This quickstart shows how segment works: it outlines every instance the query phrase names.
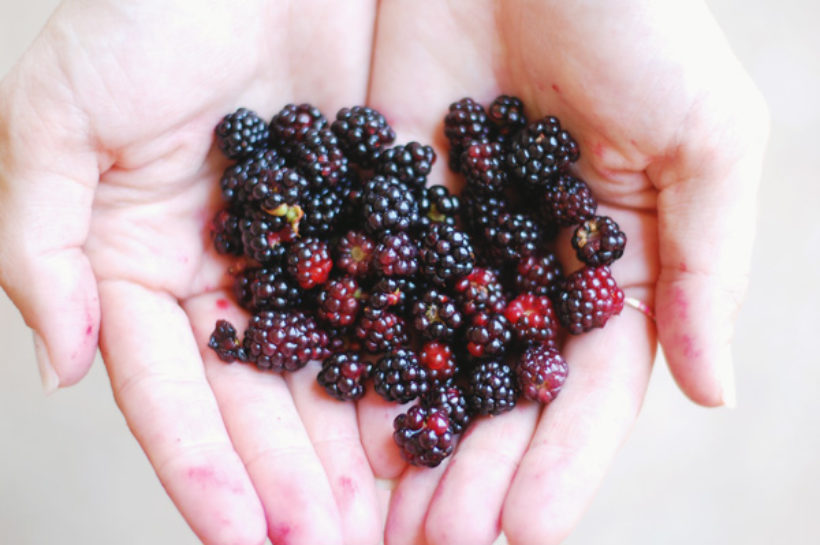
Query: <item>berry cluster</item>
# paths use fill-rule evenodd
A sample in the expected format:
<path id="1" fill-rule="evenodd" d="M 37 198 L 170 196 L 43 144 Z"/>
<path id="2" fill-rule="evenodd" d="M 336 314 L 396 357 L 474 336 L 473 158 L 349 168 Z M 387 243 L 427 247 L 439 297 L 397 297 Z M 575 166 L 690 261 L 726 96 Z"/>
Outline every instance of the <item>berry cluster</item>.
<path id="1" fill-rule="evenodd" d="M 213 220 L 212 239 L 217 253 L 238 257 L 232 265 L 237 303 L 252 314 L 241 340 L 234 325 L 220 319 L 208 344 L 225 362 L 239 361 L 272 371 L 295 371 L 314 359 L 323 362 L 317 380 L 329 395 L 340 400 L 360 400 L 369 385 L 386 401 L 415 404 L 394 420 L 394 438 L 407 462 L 434 467 L 453 451 L 456 439 L 475 417 L 508 412 L 521 397 L 547 404 L 555 398 L 567 377 L 568 367 L 558 348 L 561 331 L 578 334 L 603 325 L 623 308 L 623 294 L 610 274 L 609 265 L 621 256 L 627 239 L 613 219 L 597 214 L 597 204 L 587 184 L 568 171 L 580 155 L 577 143 L 554 116 L 528 122 L 520 99 L 501 95 L 487 108 L 471 98 L 453 103 L 444 120 L 444 133 L 450 144 L 448 165 L 466 179 L 465 190 L 457 196 L 444 187 L 425 185 L 437 157 L 432 147 L 415 142 L 393 146 L 395 134 L 382 114 L 364 105 L 341 109 L 332 122 L 311 104 L 287 105 L 268 122 L 247 108 L 225 116 L 215 129 L 217 145 L 234 163 L 225 170 L 220 185 L 225 204 Z M 566 276 L 550 246 L 560 227 L 576 226 L 571 242 L 583 267 Z"/>

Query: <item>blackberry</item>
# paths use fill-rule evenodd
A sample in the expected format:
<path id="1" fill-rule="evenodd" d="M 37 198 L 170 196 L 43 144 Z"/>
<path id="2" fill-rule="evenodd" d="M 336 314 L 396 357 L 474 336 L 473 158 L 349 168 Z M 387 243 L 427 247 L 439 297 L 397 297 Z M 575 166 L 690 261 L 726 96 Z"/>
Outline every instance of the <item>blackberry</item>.
<path id="1" fill-rule="evenodd" d="M 302 296 L 302 291 L 298 286 L 286 273 L 280 265 L 264 268 L 254 268 L 246 269 L 237 275 L 234 284 L 234 293 L 241 307 L 251 312 L 256 312 L 264 310 L 286 310 L 294 308 L 301 304 Z"/>
<path id="2" fill-rule="evenodd" d="M 473 316 L 470 324 L 465 331 L 466 349 L 473 358 L 490 358 L 505 353 L 512 340 L 511 327 L 509 321 L 501 314 L 478 313 Z"/>
<path id="3" fill-rule="evenodd" d="M 623 308 L 624 300 L 624 294 L 612 277 L 608 266 L 601 267 L 585 267 L 568 276 L 562 284 L 561 289 L 557 297 L 556 311 L 561 324 L 573 334 L 579 334 L 597 327 L 603 327 L 611 316 L 619 314 Z"/>
<path id="4" fill-rule="evenodd" d="M 572 245 L 579 260 L 590 266 L 598 266 L 609 265 L 622 256 L 626 243 L 626 236 L 620 229 L 617 223 L 608 216 L 596 216 L 585 221 L 576 228 L 572 240 Z"/>
<path id="5" fill-rule="evenodd" d="M 469 274 L 473 269 L 475 262 L 475 256 L 469 236 L 464 232 L 450 225 L 440 223 L 431 225 L 425 232 L 421 243 L 420 252 L 421 270 L 427 279 L 434 284 L 442 286 L 455 279 Z"/>
<path id="6" fill-rule="evenodd" d="M 508 143 L 512 137 L 527 125 L 527 119 L 524 113 L 524 106 L 522 101 L 516 97 L 505 95 L 501 95 L 496 98 L 487 109 L 487 114 L 490 125 L 492 135 L 495 140 L 502 143 Z"/>
<path id="7" fill-rule="evenodd" d="M 284 258 L 286 251 L 286 243 L 292 241 L 296 235 L 284 217 L 273 216 L 263 212 L 252 212 L 240 222 L 240 228 L 245 255 L 265 265 L 279 262 Z"/>
<path id="8" fill-rule="evenodd" d="M 517 393 L 514 373 L 509 365 L 495 360 L 481 362 L 470 372 L 468 380 L 467 402 L 472 413 L 478 415 L 497 415 L 512 409 L 516 403 Z"/>
<path id="9" fill-rule="evenodd" d="M 249 202 L 255 187 L 262 181 L 266 180 L 267 172 L 278 170 L 285 167 L 285 158 L 273 149 L 268 150 L 261 150 L 252 155 L 225 169 L 220 181 L 220 185 L 223 197 L 229 204 L 240 207 Z"/>
<path id="10" fill-rule="evenodd" d="M 561 175 L 553 182 L 547 185 L 541 203 L 540 210 L 544 221 L 565 227 L 575 225 L 593 217 L 597 208 L 597 202 L 587 184 L 582 180 L 569 175 Z"/>
<path id="11" fill-rule="evenodd" d="M 255 112 L 245 108 L 240 108 L 233 113 L 226 115 L 218 124 L 215 129 L 217 143 L 219 148 L 227 158 L 235 160 L 247 157 L 258 151 L 268 148 L 270 141 L 270 133 L 267 123 Z"/>
<path id="12" fill-rule="evenodd" d="M 336 119 L 331 125 L 331 129 L 338 138 L 341 147 L 350 160 L 364 167 L 370 167 L 378 158 L 383 147 L 391 143 L 395 138 L 395 133 L 389 125 L 382 114 L 371 108 L 364 106 L 354 106 L 350 108 L 343 108 L 338 111 Z"/>
<path id="13" fill-rule="evenodd" d="M 341 401 L 348 401 L 357 400 L 363 397 L 365 393 L 365 382 L 369 377 L 372 367 L 370 363 L 361 359 L 358 353 L 351 351 L 346 351 L 333 354 L 323 361 L 322 367 L 317 376 L 317 381 L 330 396 Z"/>
<path id="14" fill-rule="evenodd" d="M 529 293 L 519 295 L 508 304 L 505 310 L 505 316 L 511 325 L 518 339 L 526 343 L 554 344 L 557 339 L 558 322 L 549 297 L 545 296 L 539 296 Z"/>
<path id="15" fill-rule="evenodd" d="M 372 234 L 379 234 L 389 231 L 407 231 L 418 222 L 418 205 L 415 198 L 406 186 L 393 177 L 388 177 L 377 175 L 365 184 L 361 197 L 362 212 L 365 222 L 365 229 Z"/>
<path id="16" fill-rule="evenodd" d="M 300 235 L 325 237 L 331 234 L 335 229 L 341 218 L 344 203 L 341 196 L 332 188 L 325 188 L 309 195 L 305 200 L 303 205 L 304 215 L 300 223 Z"/>
<path id="17" fill-rule="evenodd" d="M 494 260 L 515 262 L 525 256 L 533 254 L 541 243 L 543 234 L 539 225 L 527 215 L 519 213 L 502 213 L 484 228 L 483 239 L 487 244 L 488 253 Z"/>
<path id="18" fill-rule="evenodd" d="M 409 341 L 404 320 L 394 313 L 383 309 L 378 309 L 368 305 L 364 307 L 354 330 L 354 334 L 362 343 L 363 348 L 370 353 L 382 353 L 405 344 Z"/>
<path id="19" fill-rule="evenodd" d="M 419 300 L 415 301 L 412 308 L 413 324 L 416 330 L 420 332 L 425 339 L 432 340 L 451 340 L 462 325 L 462 316 L 454 300 L 443 292 L 433 288 L 425 293 Z"/>
<path id="20" fill-rule="evenodd" d="M 579 159 L 579 152 L 578 145 L 569 133 L 562 129 L 558 119 L 550 116 L 530 123 L 513 138 L 507 158 L 507 164 L 513 177 L 529 185 L 536 187 L 545 187 L 554 177 L 568 168 L 569 164 Z"/>
<path id="21" fill-rule="evenodd" d="M 360 353 L 362 349 L 361 344 L 358 339 L 353 336 L 351 327 L 334 327 L 325 325 L 322 329 L 326 332 L 328 339 L 328 353 L 335 354 L 347 351 Z"/>
<path id="22" fill-rule="evenodd" d="M 566 379 L 568 372 L 567 363 L 556 348 L 546 345 L 533 345 L 523 353 L 516 368 L 516 376 L 518 389 L 525 398 L 547 404 L 554 400 L 560 391 Z"/>
<path id="23" fill-rule="evenodd" d="M 385 400 L 400 403 L 406 403 L 426 393 L 428 387 L 426 370 L 421 366 L 415 353 L 408 349 L 402 348 L 395 348 L 389 353 L 380 358 L 374 366 L 372 373 L 374 390 Z"/>
<path id="24" fill-rule="evenodd" d="M 426 369 L 431 384 L 439 384 L 454 376 L 457 370 L 457 364 L 452 350 L 447 344 L 437 341 L 429 341 L 423 345 L 422 349 L 419 355 L 419 361 Z"/>
<path id="25" fill-rule="evenodd" d="M 287 269 L 289 273 L 297 282 L 301 288 L 306 290 L 325 283 L 329 276 L 333 264 L 328 252 L 327 243 L 314 238 L 304 238 L 297 241 L 290 246 L 287 253 Z"/>
<path id="26" fill-rule="evenodd" d="M 356 320 L 361 300 L 363 296 L 359 285 L 352 276 L 345 276 L 328 281 L 318 293 L 318 306 L 316 314 L 319 318 L 334 327 L 340 327 L 352 325 Z"/>
<path id="27" fill-rule="evenodd" d="M 498 194 L 508 185 L 508 178 L 504 162 L 504 152 L 499 142 L 479 142 L 467 146 L 461 156 L 461 170 L 465 177 L 468 186 L 475 191 L 482 193 Z"/>
<path id="28" fill-rule="evenodd" d="M 240 225 L 242 218 L 239 214 L 234 212 L 229 209 L 222 209 L 217 213 L 212 222 L 211 227 L 211 238 L 215 249 L 219 254 L 241 256 L 244 252 Z"/>
<path id="29" fill-rule="evenodd" d="M 253 205 L 257 205 L 264 210 L 270 212 L 280 209 L 281 205 L 297 206 L 307 197 L 309 184 L 307 180 L 294 169 L 284 167 L 260 172 L 258 176 L 252 178 L 254 185 L 247 184 L 244 188 L 246 192 L 246 202 Z"/>
<path id="30" fill-rule="evenodd" d="M 471 417 L 465 393 L 452 379 L 450 379 L 437 385 L 430 387 L 427 394 L 422 398 L 422 406 L 444 410 L 448 415 L 452 429 L 454 434 L 461 434 L 468 428 L 471 421 Z"/>
<path id="31" fill-rule="evenodd" d="M 415 300 L 419 288 L 418 284 L 413 278 L 407 277 L 382 277 L 371 287 L 368 299 L 368 303 L 372 308 L 383 309 L 391 308 L 394 312 L 403 313 L 408 305 Z"/>
<path id="32" fill-rule="evenodd" d="M 428 145 L 423 145 L 417 142 L 411 142 L 404 145 L 399 145 L 383 151 L 375 167 L 376 173 L 389 177 L 394 177 L 411 189 L 418 193 L 424 190 L 428 176 L 436 159 L 435 149 Z"/>
<path id="33" fill-rule="evenodd" d="M 459 279 L 454 286 L 454 291 L 461 310 L 467 316 L 472 316 L 480 312 L 495 314 L 502 313 L 506 305 L 503 287 L 496 273 L 490 270 L 482 268 L 475 268 L 470 274 Z"/>
<path id="34" fill-rule="evenodd" d="M 465 223 L 468 230 L 473 236 L 479 236 L 483 235 L 484 229 L 495 222 L 499 215 L 510 211 L 511 207 L 506 198 L 502 195 L 485 194 L 467 187 L 461 195 L 462 211 Z"/>
<path id="35" fill-rule="evenodd" d="M 394 421 L 394 439 L 404 460 L 413 465 L 431 467 L 436 467 L 448 456 L 452 453 L 455 447 L 455 440 L 446 411 L 437 408 L 427 409 L 420 405 L 412 406 L 406 413 L 399 414 Z"/>
<path id="36" fill-rule="evenodd" d="M 244 356 L 242 347 L 237 337 L 237 332 L 233 325 L 224 320 L 218 320 L 212 333 L 209 340 L 208 346 L 215 351 L 218 357 L 225 362 L 232 362 L 243 358 Z"/>
<path id="37" fill-rule="evenodd" d="M 306 177 L 315 190 L 326 186 L 333 186 L 348 175 L 348 160 L 339 146 L 339 141 L 329 128 L 308 130 L 304 135 L 300 145 L 296 151 L 296 164 L 299 169 Z"/>
<path id="38" fill-rule="evenodd" d="M 515 286 L 519 292 L 528 292 L 537 295 L 553 296 L 557 294 L 563 279 L 563 270 L 555 255 L 551 252 L 547 251 L 526 256 L 518 262 L 515 272 Z"/>
<path id="39" fill-rule="evenodd" d="M 440 185 L 435 185 L 426 188 L 419 200 L 419 227 L 425 228 L 434 223 L 445 223 L 449 225 L 455 225 L 460 209 L 460 200 L 458 196 L 451 194 L 449 190 L 444 186 Z"/>
<path id="40" fill-rule="evenodd" d="M 326 333 L 319 328 L 313 318 L 301 312 L 295 311 L 262 311 L 252 316 L 243 340 L 243 345 L 248 361 L 254 362 L 260 369 L 278 371 L 294 371 L 302 367 L 310 360 L 322 360 L 328 355 L 328 338 Z"/>
<path id="41" fill-rule="evenodd" d="M 323 114 L 315 107 L 309 104 L 302 104 L 298 105 L 288 104 L 273 117 L 270 126 L 273 141 L 285 155 L 291 158 L 295 158 L 297 149 L 308 131 L 322 129 L 327 127 L 327 121 Z"/>
<path id="42" fill-rule="evenodd" d="M 444 132 L 450 144 L 450 159 L 449 166 L 455 172 L 459 172 L 460 166 L 460 158 L 465 148 L 474 142 L 486 142 L 489 137 L 489 124 L 486 113 L 482 105 L 470 98 L 464 98 L 451 104 L 444 120 Z"/>
<path id="43" fill-rule="evenodd" d="M 336 264 L 338 268 L 346 273 L 358 278 L 365 278 L 372 270 L 372 263 L 373 255 L 375 251 L 376 243 L 364 233 L 359 231 L 349 231 L 341 238 L 335 246 L 335 250 Z"/>
<path id="44" fill-rule="evenodd" d="M 373 265 L 376 272 L 383 276 L 398 276 L 405 277 L 415 275 L 419 266 L 418 257 L 419 251 L 416 243 L 406 232 L 396 232 L 398 233 L 385 235 L 377 245 L 373 257 Z"/>

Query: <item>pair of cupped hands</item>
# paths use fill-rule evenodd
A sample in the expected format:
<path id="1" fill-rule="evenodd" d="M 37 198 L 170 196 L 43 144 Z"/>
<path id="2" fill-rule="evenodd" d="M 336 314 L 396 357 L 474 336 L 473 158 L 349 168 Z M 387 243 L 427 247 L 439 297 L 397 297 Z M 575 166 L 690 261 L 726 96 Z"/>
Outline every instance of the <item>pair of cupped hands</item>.
<path id="1" fill-rule="evenodd" d="M 268 536 L 277 544 L 490 544 L 502 530 L 513 545 L 558 543 L 576 524 L 641 408 L 658 342 L 681 389 L 696 403 L 711 406 L 734 404 L 730 345 L 734 318 L 745 291 L 755 219 L 755 199 L 767 129 L 766 107 L 702 2 L 446 1 L 140 1 L 64 1 L 25 56 L 0 85 L 0 279 L 34 333 L 38 363 L 48 391 L 81 380 L 100 348 L 118 405 L 176 506 L 202 541 L 209 544 L 258 544 Z M 562 349 L 571 371 L 560 397 L 545 408 L 524 401 L 510 413 L 478 421 L 461 440 L 453 456 L 436 469 L 407 467 L 392 442 L 392 418 L 401 411 L 371 393 L 355 405 L 329 399 L 315 384 L 318 363 L 292 375 L 260 372 L 252 366 L 221 363 L 205 344 L 218 317 L 243 325 L 247 317 L 229 301 L 226 262 L 209 248 L 208 224 L 220 204 L 218 178 L 226 163 L 213 146 L 213 128 L 223 115 L 245 105 L 269 117 L 287 103 L 312 102 L 330 117 L 341 107 L 364 103 L 384 113 L 402 142 L 434 143 L 439 157 L 429 183 L 451 183 L 441 122 L 449 103 L 469 95 L 486 104 L 501 93 L 522 97 L 531 118 L 555 114 L 580 143 L 582 156 L 574 168 L 598 196 L 600 213 L 612 216 L 629 236 L 625 254 L 612 270 L 626 294 L 656 308 L 657 323 L 628 306 L 603 329 L 569 339 Z M 556 250 L 572 270 L 566 236 Z"/>

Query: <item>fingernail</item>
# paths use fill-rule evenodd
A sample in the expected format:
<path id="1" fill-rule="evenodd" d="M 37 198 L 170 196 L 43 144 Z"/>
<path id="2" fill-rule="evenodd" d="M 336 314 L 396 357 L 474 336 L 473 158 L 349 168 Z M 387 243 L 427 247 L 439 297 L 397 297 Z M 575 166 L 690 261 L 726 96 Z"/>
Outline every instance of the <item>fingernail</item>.
<path id="1" fill-rule="evenodd" d="M 718 369 L 718 377 L 722 390 L 722 399 L 724 407 L 732 409 L 736 408 L 737 404 L 736 395 L 736 387 L 733 366 L 731 358 L 726 358 L 720 365 Z"/>
<path id="2" fill-rule="evenodd" d="M 47 348 L 41 336 L 35 331 L 33 334 L 35 353 L 40 374 L 43 390 L 47 396 L 53 393 L 59 388 L 59 378 L 51 363 Z"/>

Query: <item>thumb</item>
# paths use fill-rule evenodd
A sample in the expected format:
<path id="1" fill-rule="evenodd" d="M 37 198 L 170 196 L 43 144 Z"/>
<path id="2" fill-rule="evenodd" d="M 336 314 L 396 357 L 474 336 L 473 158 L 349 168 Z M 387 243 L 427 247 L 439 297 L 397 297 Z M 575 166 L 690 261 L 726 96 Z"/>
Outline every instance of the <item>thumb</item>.
<path id="1" fill-rule="evenodd" d="M 73 384 L 86 374 L 96 353 L 100 314 L 95 277 L 82 247 L 88 232 L 94 189 L 99 177 L 96 152 L 89 144 L 87 119 L 72 105 L 70 88 L 53 75 L 61 73 L 40 40 L 32 48 L 23 60 L 0 84 L 0 284 L 20 311 L 26 323 L 34 331 L 35 351 L 46 391 Z"/>

